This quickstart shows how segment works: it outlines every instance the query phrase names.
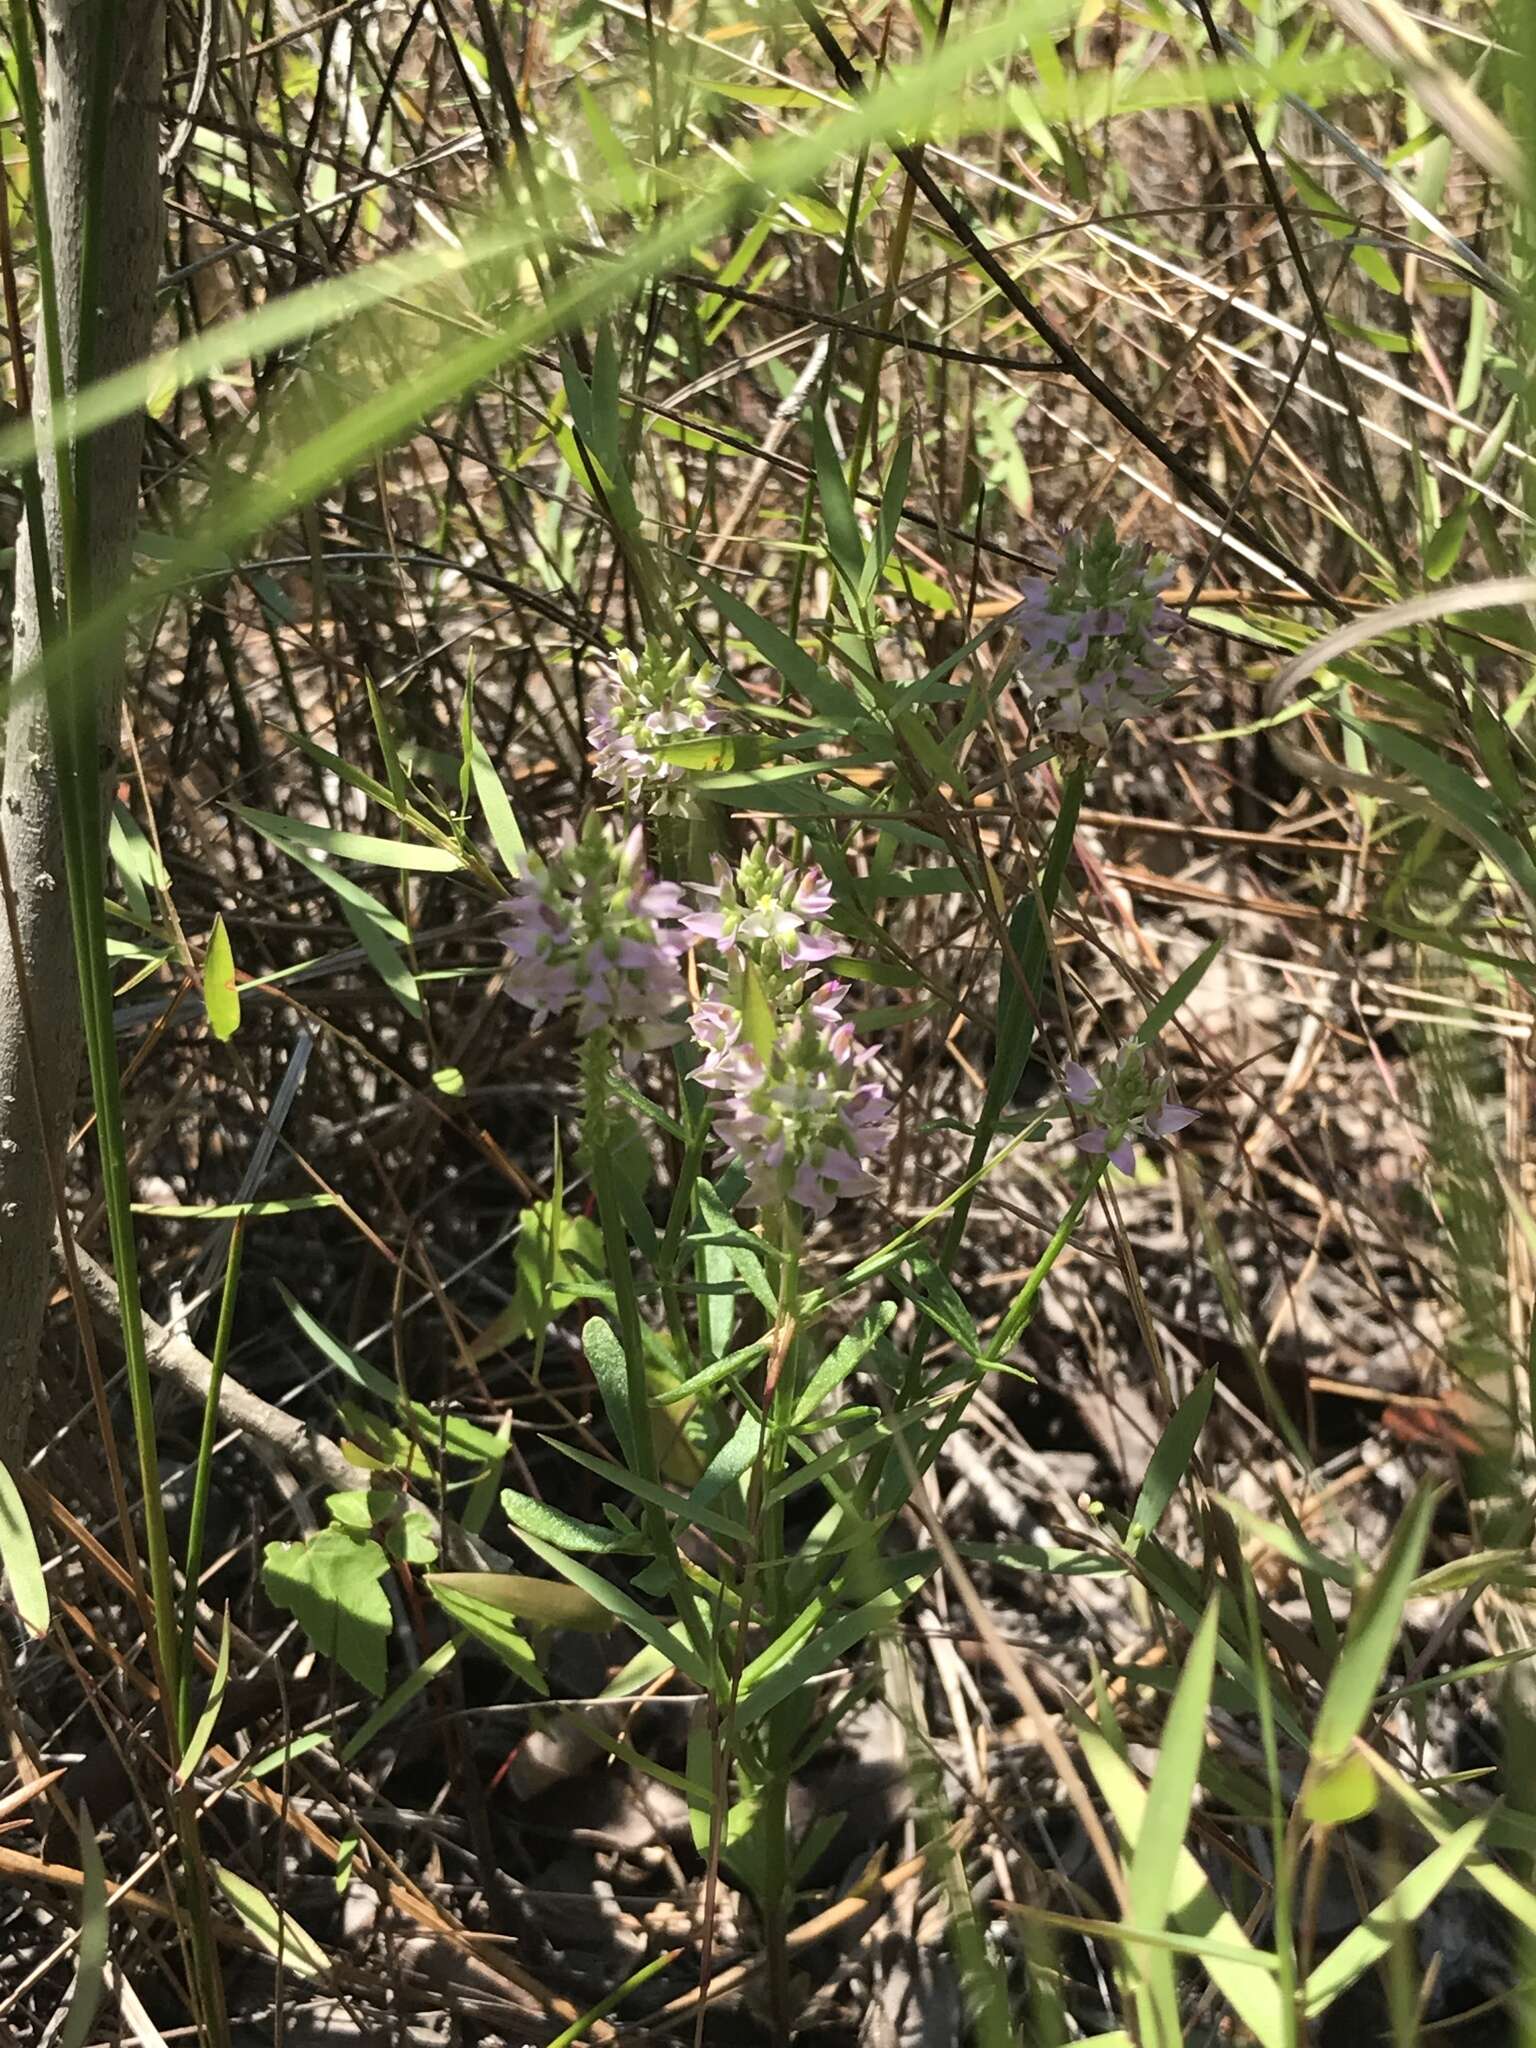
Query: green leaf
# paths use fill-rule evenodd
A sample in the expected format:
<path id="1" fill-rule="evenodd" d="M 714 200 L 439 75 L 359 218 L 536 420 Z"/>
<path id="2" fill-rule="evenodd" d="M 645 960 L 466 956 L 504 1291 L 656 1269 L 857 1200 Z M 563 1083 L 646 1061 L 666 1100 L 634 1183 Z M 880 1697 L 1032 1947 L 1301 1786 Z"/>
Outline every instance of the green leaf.
<path id="1" fill-rule="evenodd" d="M 859 592 L 865 557 L 865 545 L 849 490 L 823 414 L 812 414 L 810 428 L 824 525 L 829 553 L 851 599 Z"/>
<path id="2" fill-rule="evenodd" d="M 104 1985 L 108 1946 L 108 1917 L 106 1876 L 94 1829 L 86 1808 L 80 1807 L 77 1822 L 81 1859 L 81 1929 L 75 1978 L 68 2007 L 54 2042 L 54 2048 L 83 2048 L 93 2031 Z"/>
<path id="3" fill-rule="evenodd" d="M 813 709 L 846 732 L 866 716 L 858 699 L 778 627 L 759 617 L 724 587 L 703 576 L 698 585 L 715 608 Z"/>
<path id="4" fill-rule="evenodd" d="M 576 1301 L 601 1297 L 603 1290 L 604 1254 L 601 1231 L 589 1217 L 567 1213 L 554 1197 L 531 1205 L 522 1213 L 514 1259 L 517 1278 L 512 1297 L 478 1336 L 470 1349 L 470 1357 L 478 1362 L 523 1337 L 538 1341 L 546 1334 L 556 1314 Z"/>
<path id="5" fill-rule="evenodd" d="M 341 1760 L 345 1763 L 355 1760 L 382 1729 L 391 1723 L 418 1694 L 434 1682 L 451 1664 L 456 1654 L 457 1642 L 450 1640 L 442 1644 L 382 1700 L 380 1704 L 354 1731 L 340 1751 Z"/>
<path id="6" fill-rule="evenodd" d="M 830 1356 L 815 1370 L 800 1396 L 793 1417 L 794 1427 L 807 1427 L 825 1399 L 858 1367 L 869 1350 L 884 1336 L 897 1312 L 898 1303 L 885 1301 L 867 1314 L 841 1341 Z"/>
<path id="7" fill-rule="evenodd" d="M 1403 1608 L 1415 1577 L 1437 1500 L 1437 1490 L 1420 1487 L 1402 1516 L 1382 1565 L 1357 1599 L 1338 1658 L 1328 1681 L 1313 1730 L 1311 1745 L 1312 1765 L 1321 1771 L 1337 1765 L 1346 1757 L 1367 1720 L 1397 1639 Z"/>
<path id="8" fill-rule="evenodd" d="M 1524 893 L 1528 901 L 1536 902 L 1536 865 L 1510 833 L 1496 823 L 1488 792 L 1444 754 L 1434 752 L 1396 727 L 1361 720 L 1336 705 L 1334 714 L 1342 725 L 1357 734 L 1420 783 L 1461 834 L 1491 856 Z"/>
<path id="9" fill-rule="evenodd" d="M 1187 1470 L 1211 1405 L 1216 1380 L 1214 1369 L 1203 1375 L 1175 1412 L 1151 1457 L 1126 1536 L 1127 1549 L 1134 1554 L 1148 1535 L 1156 1529 Z"/>
<path id="10" fill-rule="evenodd" d="M 1316 1767 L 1308 1776 L 1300 1804 L 1304 1818 L 1320 1825 L 1337 1826 L 1359 1819 L 1374 1810 L 1378 1794 L 1377 1781 L 1366 1759 L 1352 1752 L 1333 1762 Z"/>
<path id="11" fill-rule="evenodd" d="M 874 1633 L 895 1621 L 907 1602 L 931 1574 L 932 1564 L 925 1561 L 916 1569 L 906 1569 L 895 1585 L 815 1630 L 779 1662 L 774 1655 L 777 1645 L 770 1645 L 743 1676 L 738 1702 L 737 1727 L 748 1727 L 835 1664 Z"/>
<path id="12" fill-rule="evenodd" d="M 1224 940 L 1219 938 L 1210 942 L 1181 973 L 1152 1007 L 1132 1039 L 1134 1045 L 1151 1046 L 1194 992 L 1223 948 Z"/>
<path id="13" fill-rule="evenodd" d="M 36 1541 L 19 1490 L 8 1468 L 0 1462 L 0 1563 L 4 1569 L 12 1602 L 25 1625 L 39 1636 L 45 1634 L 49 1626 L 50 1606 L 46 1582 Z"/>
<path id="14" fill-rule="evenodd" d="M 546 1697 L 548 1689 L 531 1646 L 516 1627 L 511 1616 L 502 1609 L 448 1583 L 440 1587 L 433 1585 L 432 1590 L 437 1603 L 452 1622 L 506 1663 L 530 1688 Z"/>
<path id="15" fill-rule="evenodd" d="M 240 1024 L 240 991 L 236 978 L 231 946 L 221 913 L 215 919 L 206 947 L 202 983 L 203 999 L 210 1026 L 216 1038 L 222 1042 L 230 1040 Z"/>
<path id="16" fill-rule="evenodd" d="M 746 959 L 742 978 L 741 1009 L 744 1040 L 766 1064 L 771 1056 L 773 1046 L 780 1029 L 766 991 L 762 975 L 754 961 Z"/>
<path id="17" fill-rule="evenodd" d="M 302 1541 L 268 1543 L 263 1570 L 264 1585 L 274 1604 L 293 1614 L 313 1645 L 376 1695 L 385 1691 L 386 1647 L 391 1627 L 390 1604 L 379 1582 L 390 1568 L 387 1554 L 372 1538 L 359 1539 L 335 1523 Z"/>
<path id="18" fill-rule="evenodd" d="M 612 1327 L 603 1318 L 593 1317 L 584 1326 L 582 1335 L 584 1351 L 626 1462 L 632 1470 L 640 1468 L 637 1452 L 638 1427 L 648 1427 L 648 1418 L 633 1418 L 630 1413 L 628 1393 L 628 1375 L 623 1347 Z"/>
<path id="19" fill-rule="evenodd" d="M 635 1631 L 645 1643 L 662 1654 L 702 1690 L 712 1690 L 714 1675 L 680 1630 L 674 1631 L 662 1618 L 642 1608 L 631 1595 L 601 1579 L 597 1574 L 525 1531 L 524 1540 L 537 1555 L 572 1584 L 606 1606 L 611 1615 Z"/>
<path id="20" fill-rule="evenodd" d="M 381 980 L 413 1018 L 421 1017 L 421 1001 L 417 984 L 399 949 L 410 939 L 404 924 L 349 876 L 331 864 L 320 861 L 301 847 L 268 834 L 288 857 L 306 869 L 336 897 L 341 913 L 359 946 Z"/>
<path id="21" fill-rule="evenodd" d="M 1168 1923 L 1177 1931 L 1201 1939 L 1200 1963 L 1240 2019 L 1266 2048 L 1281 2048 L 1293 2038 L 1275 1975 L 1275 1958 L 1254 1948 L 1235 1917 L 1219 1903 L 1194 1855 L 1182 1843 L 1178 1845 L 1168 1896 Z M 1132 1857 L 1146 1824 L 1148 1794 L 1140 1780 L 1100 1729 L 1083 1717 L 1072 1717 L 1081 1750 Z"/>
<path id="22" fill-rule="evenodd" d="M 1220 1611 L 1219 1601 L 1213 1600 L 1207 1607 L 1188 1652 L 1183 1671 L 1165 1723 L 1157 1761 L 1126 1880 L 1130 1918 L 1148 1931 L 1166 1926 L 1170 1914 L 1178 1855 L 1188 1833 L 1190 1813 L 1205 1746 L 1206 1723 L 1215 1669 L 1215 1653 Z"/>
<path id="23" fill-rule="evenodd" d="M 902 436 L 893 455 L 883 491 L 873 542 L 867 553 L 859 585 L 860 596 L 867 600 L 880 576 L 891 553 L 904 506 L 913 453 L 912 437 Z"/>
<path id="24" fill-rule="evenodd" d="M 631 1548 L 631 1539 L 612 1528 L 601 1527 L 582 1521 L 514 1489 L 504 1488 L 499 1496 L 509 1521 L 515 1529 L 535 1535 L 543 1541 L 568 1552 L 621 1553 Z"/>
<path id="25" fill-rule="evenodd" d="M 1301 1993 L 1306 2017 L 1316 2018 L 1403 1938 L 1477 1849 L 1490 1817 L 1483 1814 L 1468 1821 L 1401 1880 L 1390 1895 L 1357 1926 L 1312 1970 Z"/>
<path id="26" fill-rule="evenodd" d="M 444 1590 L 465 1596 L 537 1626 L 605 1634 L 613 1621 L 606 1605 L 571 1585 L 521 1574 L 478 1572 L 431 1573 L 426 1581 L 436 1597 Z"/>
<path id="27" fill-rule="evenodd" d="M 452 850 L 315 825 L 293 817 L 275 815 L 236 805 L 234 811 L 243 821 L 288 851 L 294 844 L 375 866 L 417 872 L 449 873 L 459 871 L 464 863 Z"/>
<path id="28" fill-rule="evenodd" d="M 223 1617 L 220 1645 L 210 1690 L 203 1711 L 194 1727 L 183 1752 L 177 1772 L 177 1782 L 183 1786 L 190 1782 L 211 1739 L 223 1701 L 229 1673 L 231 1643 L 229 1613 L 226 1606 Z"/>
<path id="29" fill-rule="evenodd" d="M 214 1861 L 210 1864 L 216 1883 L 243 1922 L 288 1973 L 308 1979 L 323 1977 L 330 1969 L 330 1958 L 306 1931 L 253 1884 Z"/>
<path id="30" fill-rule="evenodd" d="M 520 874 L 525 857 L 526 847 L 505 789 L 491 762 L 484 746 L 477 736 L 471 736 L 470 767 L 474 787 L 493 842 L 507 872 L 513 875 Z"/>

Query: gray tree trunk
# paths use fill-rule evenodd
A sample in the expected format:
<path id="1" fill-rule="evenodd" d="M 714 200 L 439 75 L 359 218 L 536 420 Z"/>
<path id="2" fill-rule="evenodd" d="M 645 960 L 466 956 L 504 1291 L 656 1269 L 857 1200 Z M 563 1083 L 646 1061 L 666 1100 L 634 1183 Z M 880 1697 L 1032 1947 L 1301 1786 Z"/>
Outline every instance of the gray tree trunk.
<path id="1" fill-rule="evenodd" d="M 53 1223 L 47 1160 L 60 1158 L 78 1087 L 82 1041 L 81 1010 L 65 881 L 55 769 L 42 694 L 30 686 L 14 694 L 5 714 L 0 816 L 17 902 L 22 964 L 37 1030 L 35 1045 L 26 1045 L 9 933 L 0 918 L 0 1456 L 14 1461 L 23 1446 L 35 1386 Z M 100 282 L 95 371 L 108 375 L 149 352 L 162 233 L 158 140 L 163 57 L 163 0 L 45 0 L 45 177 L 60 305 L 61 348 L 66 387 L 77 385 L 81 328 L 79 273 L 87 176 L 92 64 L 107 9 L 115 14 L 112 85 L 99 233 Z M 133 416 L 94 435 L 79 459 L 90 464 L 90 526 L 83 536 L 97 601 L 127 575 L 138 512 L 142 419 Z M 39 651 L 39 622 L 29 540 L 23 533 L 18 546 L 13 675 L 23 676 Z M 120 647 L 94 660 L 88 681 L 98 697 L 102 762 L 115 758 L 123 681 Z M 43 461 L 48 557 L 58 584 L 60 552 L 55 464 Z M 46 420 L 50 396 L 40 331 L 34 360 L 34 414 Z M 34 1064 L 42 1096 L 42 1122 L 36 1114 L 30 1069 Z"/>

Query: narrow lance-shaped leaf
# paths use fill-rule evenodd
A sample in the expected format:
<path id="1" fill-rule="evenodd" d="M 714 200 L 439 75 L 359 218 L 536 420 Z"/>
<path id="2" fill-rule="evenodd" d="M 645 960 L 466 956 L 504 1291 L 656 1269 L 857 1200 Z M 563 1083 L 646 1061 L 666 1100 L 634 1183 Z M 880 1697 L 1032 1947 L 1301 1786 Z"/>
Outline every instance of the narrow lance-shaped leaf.
<path id="1" fill-rule="evenodd" d="M 1205 1373 L 1175 1411 L 1151 1457 L 1127 1532 L 1126 1545 L 1133 1554 L 1157 1527 L 1190 1464 L 1194 1449 L 1209 1413 L 1215 1387 L 1215 1372 Z"/>
<path id="2" fill-rule="evenodd" d="M 75 1981 L 64 2019 L 55 2040 L 54 2048 L 83 2048 L 93 2030 L 103 1991 L 108 1941 L 108 1919 L 105 1871 L 88 1811 L 82 1806 L 77 1817 L 82 1870 L 81 1927 Z"/>
<path id="3" fill-rule="evenodd" d="M 46 1582 L 37 1545 L 21 1496 L 10 1471 L 0 1463 L 0 1563 L 4 1569 L 11 1599 L 22 1621 L 40 1636 L 48 1629 L 50 1609 Z"/>
<path id="4" fill-rule="evenodd" d="M 1417 1571 L 1437 1499 L 1437 1490 L 1423 1487 L 1413 1497 L 1395 1533 L 1384 1562 L 1357 1599 L 1339 1656 L 1327 1684 L 1312 1735 L 1310 1768 L 1302 1806 L 1308 1817 L 1335 1823 L 1369 1810 L 1375 1804 L 1375 1781 L 1361 1760 L 1349 1754 L 1370 1714 L 1399 1633 L 1402 1612 Z"/>
<path id="5" fill-rule="evenodd" d="M 210 1865 L 216 1882 L 242 1921 L 288 1973 L 310 1979 L 325 1976 L 331 1963 L 323 1948 L 287 1913 L 278 1907 L 252 1883 L 218 1863 Z"/>

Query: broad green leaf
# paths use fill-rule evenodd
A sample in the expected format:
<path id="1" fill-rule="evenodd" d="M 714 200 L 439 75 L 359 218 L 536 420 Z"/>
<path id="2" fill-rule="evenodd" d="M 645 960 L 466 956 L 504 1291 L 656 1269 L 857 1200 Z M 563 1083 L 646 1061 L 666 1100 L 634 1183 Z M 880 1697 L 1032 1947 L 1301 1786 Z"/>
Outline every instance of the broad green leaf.
<path id="1" fill-rule="evenodd" d="M 274 1904 L 256 1886 L 215 1861 L 209 1865 L 219 1887 L 245 1925 L 288 1973 L 307 1979 L 321 1978 L 330 1970 L 330 1959 L 317 1942 L 287 1913 Z"/>
<path id="2" fill-rule="evenodd" d="M 376 1695 L 385 1691 L 386 1647 L 392 1623 L 389 1601 L 379 1582 L 390 1568 L 387 1554 L 372 1538 L 360 1539 L 334 1524 L 301 1541 L 268 1543 L 262 1574 L 269 1599 L 295 1616 L 312 1644 Z"/>
<path id="3" fill-rule="evenodd" d="M 1188 1468 L 1214 1396 L 1215 1370 L 1205 1373 L 1177 1408 L 1150 1459 L 1127 1532 L 1126 1546 L 1135 1555 L 1147 1536 L 1156 1530 Z"/>
<path id="4" fill-rule="evenodd" d="M 1323 1826 L 1338 1826 L 1361 1818 L 1374 1810 L 1379 1786 L 1364 1756 L 1352 1751 L 1335 1761 L 1315 1767 L 1307 1779 L 1299 1806 L 1306 1819 Z"/>
<path id="5" fill-rule="evenodd" d="M 202 988 L 204 1003 L 210 1027 L 218 1040 L 226 1041 L 234 1035 L 240 1023 L 241 1002 L 230 943 L 221 913 L 216 917 L 208 940 L 203 969 Z"/>
<path id="6" fill-rule="evenodd" d="M 0 1557 L 14 1607 L 25 1625 L 38 1635 L 45 1634 L 49 1626 L 50 1606 L 46 1582 L 36 1541 L 19 1490 L 8 1468 L 0 1462 Z"/>
<path id="7" fill-rule="evenodd" d="M 516 1282 L 511 1299 L 473 1343 L 469 1356 L 479 1361 L 520 1338 L 540 1339 L 547 1331 L 556 1314 L 576 1301 L 600 1297 L 603 1285 L 604 1257 L 601 1231 L 590 1218 L 569 1213 L 552 1199 L 531 1204 L 521 1215 L 515 1255 Z"/>

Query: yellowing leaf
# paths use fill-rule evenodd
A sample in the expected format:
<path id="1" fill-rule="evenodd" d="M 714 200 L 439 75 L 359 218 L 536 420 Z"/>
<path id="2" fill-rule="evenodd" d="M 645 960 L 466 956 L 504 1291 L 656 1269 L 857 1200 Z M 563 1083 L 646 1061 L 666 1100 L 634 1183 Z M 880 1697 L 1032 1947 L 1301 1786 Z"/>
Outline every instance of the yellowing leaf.
<path id="1" fill-rule="evenodd" d="M 210 1027 L 221 1042 L 229 1040 L 238 1028 L 240 1021 L 240 997 L 230 943 L 220 914 L 215 920 L 208 941 L 203 970 L 203 996 Z"/>

